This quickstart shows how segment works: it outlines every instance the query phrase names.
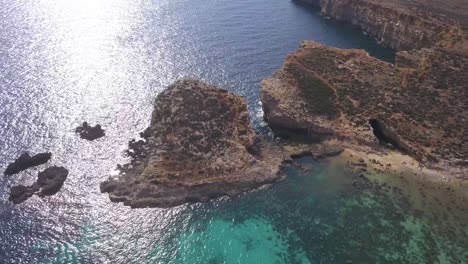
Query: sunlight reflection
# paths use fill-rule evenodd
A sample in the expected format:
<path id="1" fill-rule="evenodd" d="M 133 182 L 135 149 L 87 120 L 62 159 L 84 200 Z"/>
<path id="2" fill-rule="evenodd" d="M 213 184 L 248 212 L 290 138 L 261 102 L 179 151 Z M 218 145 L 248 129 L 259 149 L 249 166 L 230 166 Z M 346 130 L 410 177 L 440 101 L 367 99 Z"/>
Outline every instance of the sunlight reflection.
<path id="1" fill-rule="evenodd" d="M 61 40 L 60 47 L 67 54 L 68 62 L 63 70 L 72 72 L 76 78 L 90 77 L 89 74 L 100 74 L 99 79 L 111 77 L 104 72 L 112 61 L 112 52 L 119 36 L 125 29 L 126 24 L 123 16 L 126 16 L 119 7 L 111 1 L 102 0 L 98 1 L 89 0 L 81 1 L 77 1 L 67 0 L 54 3 L 51 12 L 56 15 L 57 27 L 56 29 Z"/>

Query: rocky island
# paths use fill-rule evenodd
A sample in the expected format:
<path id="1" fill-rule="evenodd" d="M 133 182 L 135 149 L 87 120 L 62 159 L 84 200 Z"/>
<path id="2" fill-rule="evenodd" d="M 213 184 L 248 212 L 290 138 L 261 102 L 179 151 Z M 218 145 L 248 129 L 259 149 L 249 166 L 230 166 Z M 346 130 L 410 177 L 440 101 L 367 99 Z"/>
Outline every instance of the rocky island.
<path id="1" fill-rule="evenodd" d="M 467 135 L 466 86 L 468 79 L 464 66 L 468 61 L 467 57 L 456 54 L 442 53 L 434 50 L 430 52 L 431 57 L 425 59 L 425 65 L 417 68 L 400 67 L 374 58 L 361 50 L 345 50 L 329 47 L 313 42 L 304 42 L 297 52 L 289 56 L 281 70 L 262 83 L 262 99 L 266 120 L 274 130 L 291 131 L 304 137 L 322 141 L 334 139 L 351 148 L 366 146 L 376 149 L 380 148 L 378 141 L 391 145 L 402 152 L 412 156 L 426 165 L 442 169 L 459 176 L 466 175 L 467 153 L 468 146 L 465 140 Z"/>
<path id="2" fill-rule="evenodd" d="M 171 207 L 187 202 L 205 201 L 222 196 L 234 196 L 280 179 L 280 166 L 284 159 L 281 148 L 261 136 L 256 134 L 251 125 L 245 100 L 241 97 L 225 90 L 194 80 L 181 80 L 170 86 L 157 96 L 150 126 L 142 135 L 144 140 L 130 142 L 131 163 L 121 167 L 121 176 L 112 178 L 101 184 L 101 191 L 108 193 L 111 200 L 115 202 L 121 202 L 132 207 Z"/>

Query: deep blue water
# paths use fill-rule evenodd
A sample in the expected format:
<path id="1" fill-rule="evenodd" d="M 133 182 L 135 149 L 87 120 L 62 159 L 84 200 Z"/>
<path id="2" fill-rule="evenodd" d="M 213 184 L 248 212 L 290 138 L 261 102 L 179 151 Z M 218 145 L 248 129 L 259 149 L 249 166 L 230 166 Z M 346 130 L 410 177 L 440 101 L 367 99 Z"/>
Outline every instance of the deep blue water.
<path id="1" fill-rule="evenodd" d="M 48 164 L 63 165 L 71 172 L 61 191 L 57 195 L 43 199 L 34 197 L 17 207 L 8 202 L 9 187 L 16 184 L 31 184 L 44 165 L 11 177 L 0 176 L 0 263 L 345 263 L 403 263 L 405 259 L 422 261 L 439 260 L 462 262 L 467 260 L 462 237 L 468 235 L 464 226 L 450 230 L 451 225 L 464 222 L 464 217 L 444 225 L 439 214 L 452 214 L 444 211 L 431 218 L 412 217 L 412 205 L 404 205 L 407 198 L 390 192 L 349 191 L 351 175 L 344 167 L 310 160 L 302 161 L 315 169 L 304 175 L 292 168 L 288 169 L 289 179 L 268 190 L 254 193 L 238 199 L 213 201 L 207 204 L 187 205 L 171 209 L 143 209 L 135 210 L 110 202 L 107 196 L 99 193 L 99 183 L 107 178 L 119 162 L 124 163 L 128 159 L 123 154 L 128 142 L 148 125 L 154 97 L 169 84 L 181 77 L 196 77 L 224 87 L 246 97 L 256 129 L 263 130 L 259 97 L 259 83 L 280 67 L 286 55 L 294 51 L 302 40 L 312 40 L 343 48 L 363 48 L 375 56 L 392 62 L 395 52 L 383 47 L 354 27 L 321 17 L 317 10 L 297 5 L 287 0 L 152 0 L 148 1 L 74 0 L 2 0 L 0 7 L 0 168 L 4 168 L 23 151 L 39 152 L 51 151 L 54 159 Z M 84 120 L 104 125 L 107 136 L 93 143 L 80 140 L 72 130 Z M 383 235 L 366 242 L 377 231 Z M 395 218 L 392 212 L 401 209 L 401 213 Z M 444 227 L 443 231 L 436 231 L 435 226 Z"/>

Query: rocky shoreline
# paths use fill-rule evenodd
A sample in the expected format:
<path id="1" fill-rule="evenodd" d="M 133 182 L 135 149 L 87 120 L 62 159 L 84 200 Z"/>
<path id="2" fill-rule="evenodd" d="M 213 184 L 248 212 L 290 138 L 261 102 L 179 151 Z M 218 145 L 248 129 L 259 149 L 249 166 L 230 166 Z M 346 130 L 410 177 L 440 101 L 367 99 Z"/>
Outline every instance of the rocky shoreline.
<path id="1" fill-rule="evenodd" d="M 437 47 L 450 47 L 461 40 L 464 33 L 460 24 L 468 23 L 467 13 L 468 11 L 459 7 L 463 5 L 463 0 L 449 0 L 442 3 L 434 2 L 430 3 L 422 0 L 391 0 L 387 1 L 371 0 L 297 0 L 295 1 L 313 5 L 320 8 L 322 14 L 333 18 L 339 20 L 345 21 L 357 26 L 374 36 L 378 41 L 387 46 L 396 50 L 406 50 Z"/>

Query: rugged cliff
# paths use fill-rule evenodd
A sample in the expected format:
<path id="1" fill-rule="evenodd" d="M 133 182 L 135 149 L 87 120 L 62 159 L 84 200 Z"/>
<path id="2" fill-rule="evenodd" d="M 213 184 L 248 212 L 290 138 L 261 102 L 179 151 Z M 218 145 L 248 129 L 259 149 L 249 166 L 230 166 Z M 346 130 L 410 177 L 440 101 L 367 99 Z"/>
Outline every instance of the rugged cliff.
<path id="1" fill-rule="evenodd" d="M 454 3 L 452 8 L 448 9 L 450 2 L 456 2 L 460 0 L 453 0 L 433 6 L 425 1 L 395 0 L 384 1 L 378 0 L 301 0 L 298 2 L 305 2 L 320 7 L 323 14 L 339 20 L 347 21 L 358 26 L 375 37 L 383 44 L 397 50 L 403 50 L 418 49 L 426 47 L 448 47 L 461 40 L 463 36 L 463 32 L 459 24 L 466 21 L 457 18 L 463 17 L 458 14 L 457 6 Z M 434 13 L 435 9 L 439 13 Z M 442 10 L 446 12 L 441 14 Z"/>
<path id="2" fill-rule="evenodd" d="M 169 207 L 188 202 L 204 201 L 226 195 L 234 196 L 280 179 L 279 170 L 285 156 L 280 148 L 256 134 L 251 126 L 246 104 L 243 98 L 227 91 L 193 80 L 181 80 L 170 86 L 157 97 L 150 127 L 142 135 L 146 140 L 130 142 L 129 154 L 132 158 L 131 163 L 121 167 L 121 176 L 112 178 L 101 184 L 101 191 L 108 193 L 111 200 L 115 202 L 121 202 L 132 207 Z"/>
<path id="3" fill-rule="evenodd" d="M 429 166 L 447 171 L 460 176 L 467 175 L 468 153 L 468 129 L 468 110 L 466 106 L 468 75 L 466 67 L 468 60 L 467 53 L 435 49 L 427 49 L 404 53 L 399 56 L 398 61 L 403 67 L 384 62 L 370 56 L 362 50 L 347 50 L 328 47 L 314 42 L 304 42 L 298 51 L 287 58 L 283 67 L 272 77 L 262 82 L 262 99 L 266 120 L 273 129 L 282 132 L 289 131 L 314 141 L 336 139 L 346 146 L 366 146 L 377 151 L 381 148 L 377 142 L 388 145 L 412 156 Z"/>

